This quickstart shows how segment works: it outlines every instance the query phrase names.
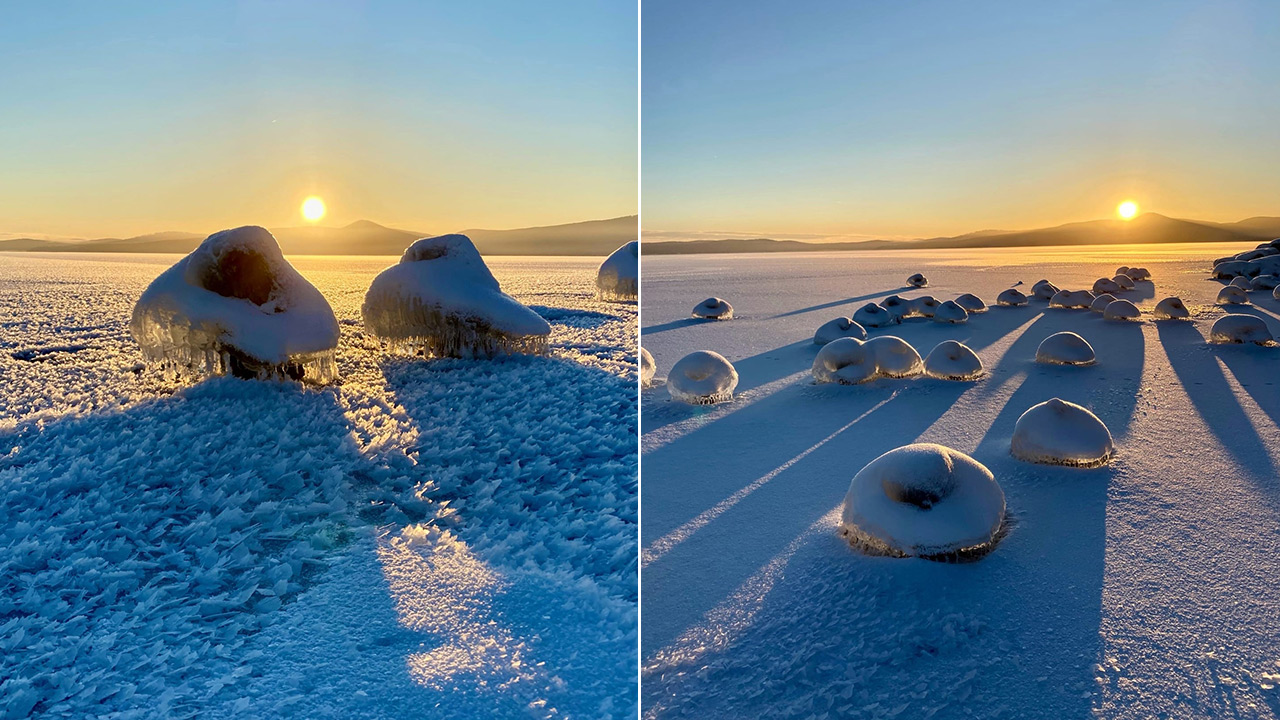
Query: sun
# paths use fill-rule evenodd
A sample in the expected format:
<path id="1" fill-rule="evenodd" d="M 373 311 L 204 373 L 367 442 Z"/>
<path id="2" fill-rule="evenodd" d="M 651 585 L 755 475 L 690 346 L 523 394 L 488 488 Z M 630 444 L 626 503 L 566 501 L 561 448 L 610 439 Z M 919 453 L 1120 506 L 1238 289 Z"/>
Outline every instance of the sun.
<path id="1" fill-rule="evenodd" d="M 326 207 L 322 199 L 316 196 L 310 196 L 303 201 L 301 208 L 301 212 L 303 216 L 307 221 L 314 222 L 323 218 L 326 212 Z"/>
<path id="2" fill-rule="evenodd" d="M 1127 221 L 1132 219 L 1139 213 L 1139 207 L 1135 201 L 1127 200 L 1119 204 L 1116 211 L 1119 217 Z"/>

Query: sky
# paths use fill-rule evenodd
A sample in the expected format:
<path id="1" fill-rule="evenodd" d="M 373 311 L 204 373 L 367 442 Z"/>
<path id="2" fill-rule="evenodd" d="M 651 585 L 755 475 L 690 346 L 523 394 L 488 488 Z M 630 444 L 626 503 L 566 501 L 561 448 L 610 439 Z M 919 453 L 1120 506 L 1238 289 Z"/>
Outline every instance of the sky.
<path id="1" fill-rule="evenodd" d="M 1227 222 L 1258 215 L 1280 215 L 1280 90 L 1280 3 L 1151 1 L 1103 2 L 882 2 L 735 0 L 644 0 L 642 18 L 642 184 L 644 237 L 660 239 L 734 234 L 806 239 L 937 237 L 988 229 L 1027 229 L 1113 216 L 1123 199 L 1168 216 Z"/>
<path id="2" fill-rule="evenodd" d="M 292 226 L 306 224 L 299 207 L 310 194 L 322 197 L 329 211 L 319 224 L 341 225 L 361 219 L 423 232 L 547 225 L 637 213 L 637 13 L 635 3 L 587 0 L 448 2 L 298 2 L 6 2 L 0 9 L 0 235 L 31 234 L 71 237 L 119 237 L 161 231 L 209 232 L 238 225 Z"/>

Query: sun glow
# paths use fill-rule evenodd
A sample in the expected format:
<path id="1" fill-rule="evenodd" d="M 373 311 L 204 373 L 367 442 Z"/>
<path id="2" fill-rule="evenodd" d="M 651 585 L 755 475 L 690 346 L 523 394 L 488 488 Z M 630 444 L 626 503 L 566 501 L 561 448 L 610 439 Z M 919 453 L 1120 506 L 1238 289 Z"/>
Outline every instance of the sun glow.
<path id="1" fill-rule="evenodd" d="M 1132 219 L 1138 214 L 1139 210 L 1137 203 L 1131 200 L 1127 200 L 1119 204 L 1116 211 L 1119 217 L 1127 221 Z"/>
<path id="2" fill-rule="evenodd" d="M 325 204 L 322 199 L 316 196 L 312 196 L 305 199 L 301 207 L 301 212 L 303 216 L 307 221 L 314 222 L 324 217 L 326 210 Z"/>

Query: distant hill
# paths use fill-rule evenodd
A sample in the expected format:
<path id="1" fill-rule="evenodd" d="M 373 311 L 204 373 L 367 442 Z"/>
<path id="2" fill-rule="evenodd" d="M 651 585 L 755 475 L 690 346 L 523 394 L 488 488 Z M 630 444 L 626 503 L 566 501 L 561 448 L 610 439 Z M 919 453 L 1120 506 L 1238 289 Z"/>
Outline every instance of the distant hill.
<path id="1" fill-rule="evenodd" d="M 465 230 L 483 255 L 573 255 L 606 256 L 622 244 L 636 239 L 638 234 L 637 216 L 562 225 L 506 230 Z M 307 226 L 271 229 L 286 255 L 399 255 L 414 240 L 436 234 L 389 228 L 367 220 L 361 220 L 342 227 Z M 20 238 L 0 241 L 0 251 L 163 253 L 189 253 L 206 235 L 182 232 L 161 232 L 130 238 L 107 238 L 79 241 Z"/>

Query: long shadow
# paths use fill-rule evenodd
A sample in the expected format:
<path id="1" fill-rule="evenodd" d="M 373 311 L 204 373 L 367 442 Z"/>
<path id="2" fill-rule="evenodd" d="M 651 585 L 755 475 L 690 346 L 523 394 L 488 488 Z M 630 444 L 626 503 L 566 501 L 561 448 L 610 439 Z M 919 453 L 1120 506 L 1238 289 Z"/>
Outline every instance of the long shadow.
<path id="1" fill-rule="evenodd" d="M 906 286 L 900 287 L 829 302 L 786 312 L 772 316 L 766 319 L 775 319 L 793 316 L 824 309 L 870 300 L 887 296 L 891 294 L 911 291 L 916 289 Z"/>
<path id="2" fill-rule="evenodd" d="M 670 330 L 717 321 L 689 317 L 676 320 L 661 324 L 643 327 L 641 330 L 642 337 L 646 335 L 651 335 Z"/>

